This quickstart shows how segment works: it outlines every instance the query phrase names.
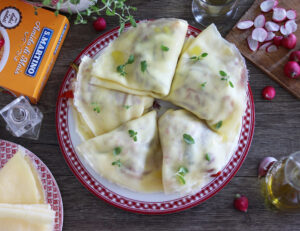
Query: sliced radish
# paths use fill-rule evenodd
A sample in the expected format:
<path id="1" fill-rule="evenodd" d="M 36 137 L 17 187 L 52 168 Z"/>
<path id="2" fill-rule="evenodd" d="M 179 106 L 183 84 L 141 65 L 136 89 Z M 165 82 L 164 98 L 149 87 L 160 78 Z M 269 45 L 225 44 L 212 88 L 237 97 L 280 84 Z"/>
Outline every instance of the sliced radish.
<path id="1" fill-rule="evenodd" d="M 272 9 L 278 5 L 278 1 L 276 0 L 265 0 L 267 1 L 263 1 L 260 5 L 260 8 L 262 12 L 268 12 L 272 10 Z"/>
<path id="2" fill-rule="evenodd" d="M 262 14 L 260 15 L 259 15 L 255 18 L 254 23 L 254 27 L 259 28 L 260 28 L 264 27 L 265 23 L 266 20 L 264 15 Z"/>
<path id="3" fill-rule="evenodd" d="M 252 40 L 252 36 L 248 36 L 247 40 L 249 49 L 252 51 L 257 51 L 259 47 L 259 42 L 253 39 Z"/>
<path id="4" fill-rule="evenodd" d="M 257 28 L 253 30 L 252 33 L 252 38 L 257 41 L 262 42 L 264 42 L 266 39 L 268 34 L 266 30 L 262 28 Z"/>
<path id="5" fill-rule="evenodd" d="M 290 34 L 288 30 L 286 29 L 284 25 L 283 24 L 280 28 L 280 31 L 282 35 L 286 36 Z"/>
<path id="6" fill-rule="evenodd" d="M 267 42 L 263 44 L 259 47 L 259 50 L 265 50 L 266 52 L 266 48 L 270 46 L 273 42 Z"/>
<path id="7" fill-rule="evenodd" d="M 237 24 L 237 28 L 241 30 L 243 30 L 251 28 L 253 25 L 254 24 L 253 21 L 248 20 L 246 21 L 242 21 Z"/>
<path id="8" fill-rule="evenodd" d="M 271 32 L 267 32 L 267 39 L 266 37 L 265 41 L 269 41 L 273 40 L 274 36 L 275 38 L 275 33 Z"/>
<path id="9" fill-rule="evenodd" d="M 297 14 L 296 10 L 288 10 L 286 14 L 286 15 L 289 20 L 293 20 L 296 19 L 297 15 Z"/>
<path id="10" fill-rule="evenodd" d="M 286 18 L 286 10 L 283 8 L 277 7 L 279 8 L 275 8 L 274 7 L 273 12 L 272 20 L 276 22 L 281 22 L 285 20 Z"/>
<path id="11" fill-rule="evenodd" d="M 295 32 L 296 30 L 297 32 L 297 23 L 293 20 L 289 20 L 285 23 L 285 27 L 288 33 L 290 34 Z"/>
<path id="12" fill-rule="evenodd" d="M 266 49 L 267 52 L 269 53 L 274 52 L 278 50 L 278 47 L 276 45 L 272 44 L 273 45 L 269 45 Z"/>
<path id="13" fill-rule="evenodd" d="M 267 21 L 269 22 L 266 22 L 265 27 L 267 30 L 267 31 L 272 32 L 274 32 L 279 31 L 280 27 L 277 23 L 271 21 Z"/>

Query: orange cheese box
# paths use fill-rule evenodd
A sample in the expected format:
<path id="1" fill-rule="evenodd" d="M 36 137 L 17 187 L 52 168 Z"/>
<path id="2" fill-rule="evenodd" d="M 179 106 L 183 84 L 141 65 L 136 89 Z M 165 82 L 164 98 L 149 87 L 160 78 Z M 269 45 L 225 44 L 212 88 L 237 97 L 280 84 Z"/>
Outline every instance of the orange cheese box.
<path id="1" fill-rule="evenodd" d="M 18 95 L 23 95 L 28 97 L 32 103 L 37 103 L 53 67 L 69 28 L 69 23 L 67 17 L 60 15 L 55 16 L 54 12 L 40 8 L 36 9 L 31 5 L 20 0 L 0 0 L 0 87 L 4 88 Z"/>

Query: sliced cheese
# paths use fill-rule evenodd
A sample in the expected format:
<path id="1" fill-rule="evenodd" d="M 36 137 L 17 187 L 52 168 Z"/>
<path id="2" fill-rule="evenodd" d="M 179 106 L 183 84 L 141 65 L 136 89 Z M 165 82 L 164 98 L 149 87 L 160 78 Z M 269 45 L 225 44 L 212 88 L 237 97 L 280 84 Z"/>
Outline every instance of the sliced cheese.
<path id="1" fill-rule="evenodd" d="M 0 203 L 25 204 L 36 204 L 44 202 L 44 195 L 42 187 L 38 177 L 38 174 L 27 158 L 22 152 L 23 151 L 18 151 L 4 166 L 0 171 Z"/>
<path id="2" fill-rule="evenodd" d="M 0 230 L 3 231 L 52 231 L 53 229 L 55 213 L 50 207 L 50 205 L 42 204 L 25 205 L 23 204 L 0 204 Z"/>

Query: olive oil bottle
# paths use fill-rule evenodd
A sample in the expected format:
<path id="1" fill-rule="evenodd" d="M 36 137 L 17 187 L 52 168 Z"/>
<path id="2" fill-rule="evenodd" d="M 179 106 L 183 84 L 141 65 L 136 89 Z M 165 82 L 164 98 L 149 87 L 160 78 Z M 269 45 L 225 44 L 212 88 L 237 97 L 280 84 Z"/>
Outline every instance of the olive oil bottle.
<path id="1" fill-rule="evenodd" d="M 265 196 L 269 204 L 280 210 L 295 210 L 300 211 L 300 152 L 297 152 L 287 157 L 285 157 L 278 161 L 274 163 L 267 173 L 264 184 L 263 183 Z"/>

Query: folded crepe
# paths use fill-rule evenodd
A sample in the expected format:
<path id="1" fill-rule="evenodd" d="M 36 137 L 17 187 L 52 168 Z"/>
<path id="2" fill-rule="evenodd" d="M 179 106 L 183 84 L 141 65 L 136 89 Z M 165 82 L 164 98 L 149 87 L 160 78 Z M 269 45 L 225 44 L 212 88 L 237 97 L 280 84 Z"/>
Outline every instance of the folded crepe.
<path id="1" fill-rule="evenodd" d="M 236 47 L 222 38 L 214 24 L 212 24 L 195 38 L 187 41 L 187 46 L 183 51 L 180 58 L 173 81 L 170 93 L 165 99 L 170 101 L 179 106 L 180 106 L 193 113 L 201 119 L 204 119 L 211 128 L 223 135 L 227 138 L 233 140 L 239 133 L 242 123 L 242 117 L 245 111 L 247 102 L 247 71 L 244 59 Z"/>
<path id="2" fill-rule="evenodd" d="M 106 88 L 118 90 L 132 94 L 153 96 L 159 98 L 167 95 L 169 92 L 176 66 L 186 35 L 188 25 L 186 21 L 180 19 L 168 18 L 159 19 L 157 20 L 137 23 L 137 27 L 131 27 L 128 31 L 124 32 L 105 49 L 102 54 L 98 57 L 93 65 L 92 74 L 93 74 L 92 83 Z"/>
<path id="3" fill-rule="evenodd" d="M 44 193 L 38 174 L 32 165 L 31 161 L 20 149 L 0 170 L 0 203 L 23 204 L 35 204 L 44 203 Z"/>
<path id="4" fill-rule="evenodd" d="M 200 120 L 195 116 L 185 110 L 177 110 L 175 111 L 171 109 L 162 115 L 158 122 L 160 139 L 163 153 L 163 164 L 162 171 L 164 192 L 168 194 L 175 193 L 184 194 L 188 194 L 198 190 L 212 180 L 212 175 L 222 170 L 229 160 L 233 152 L 236 147 L 237 141 L 231 142 L 225 141 L 222 136 L 207 127 L 206 123 Z"/>
<path id="5" fill-rule="evenodd" d="M 22 204 L 0 204 L 0 230 L 7 231 L 53 231 L 54 226 L 54 222 L 55 212 L 51 209 L 50 205 L 42 204 L 34 204 L 30 205 L 30 204 L 26 205 Z"/>
<path id="6" fill-rule="evenodd" d="M 76 129 L 78 133 L 82 138 L 84 140 L 103 134 L 116 128 L 123 123 L 132 119 L 140 117 L 145 111 L 147 109 L 151 107 L 153 103 L 153 98 L 128 94 L 113 90 L 103 88 L 90 83 L 91 77 L 91 71 L 93 60 L 85 55 L 81 62 L 74 89 L 74 105 L 76 110 L 72 111 L 75 113 Z M 79 115 L 76 115 L 78 111 Z"/>
<path id="7" fill-rule="evenodd" d="M 123 124 L 123 125 L 112 131 L 96 137 L 84 142 L 77 147 L 78 153 L 83 156 L 92 168 L 103 177 L 110 181 L 134 191 L 145 192 L 151 192 L 162 191 L 161 174 L 161 152 L 159 143 L 155 111 L 152 111 L 139 118 Z"/>

